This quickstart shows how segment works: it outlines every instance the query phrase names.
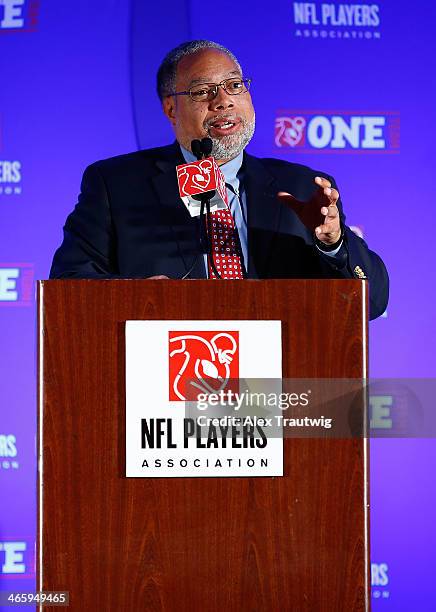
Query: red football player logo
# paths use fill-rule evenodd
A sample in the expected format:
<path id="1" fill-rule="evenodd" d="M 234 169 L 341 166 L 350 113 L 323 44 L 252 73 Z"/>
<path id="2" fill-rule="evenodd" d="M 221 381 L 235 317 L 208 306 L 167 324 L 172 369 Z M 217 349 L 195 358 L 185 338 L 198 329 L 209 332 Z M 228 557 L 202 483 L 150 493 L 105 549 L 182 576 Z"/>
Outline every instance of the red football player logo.
<path id="1" fill-rule="evenodd" d="M 279 117 L 276 119 L 275 132 L 275 142 L 276 146 L 281 147 L 287 146 L 289 147 L 302 146 L 304 143 L 304 137 L 305 133 L 304 130 L 306 126 L 306 120 L 302 116 L 298 117 Z"/>
<path id="2" fill-rule="evenodd" d="M 239 379 L 239 331 L 169 331 L 169 401 L 178 401 L 195 400 L 200 393 L 216 393 L 229 387 L 229 380 Z"/>
<path id="3" fill-rule="evenodd" d="M 181 196 L 194 195 L 206 192 L 214 181 L 213 163 L 211 159 L 205 159 L 205 160 L 191 164 L 185 164 L 178 167 L 177 171 L 179 182 L 179 188 Z"/>
<path id="4" fill-rule="evenodd" d="M 195 196 L 199 194 L 217 190 L 224 203 L 228 205 L 228 199 L 224 176 L 214 158 L 210 157 L 202 160 L 177 166 L 176 170 L 180 196 L 182 199 L 189 196 Z"/>

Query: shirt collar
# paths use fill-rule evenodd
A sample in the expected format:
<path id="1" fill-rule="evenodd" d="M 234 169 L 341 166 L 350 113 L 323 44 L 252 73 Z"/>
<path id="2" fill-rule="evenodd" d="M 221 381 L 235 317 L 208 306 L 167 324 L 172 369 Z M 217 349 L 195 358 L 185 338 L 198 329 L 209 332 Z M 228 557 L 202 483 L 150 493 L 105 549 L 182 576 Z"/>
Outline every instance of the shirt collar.
<path id="1" fill-rule="evenodd" d="M 220 166 L 220 168 L 223 173 L 225 178 L 225 182 L 234 186 L 239 184 L 239 179 L 237 176 L 241 168 L 243 161 L 243 150 L 236 157 Z M 180 146 L 186 164 L 197 160 L 194 154 L 186 149 L 181 145 Z"/>

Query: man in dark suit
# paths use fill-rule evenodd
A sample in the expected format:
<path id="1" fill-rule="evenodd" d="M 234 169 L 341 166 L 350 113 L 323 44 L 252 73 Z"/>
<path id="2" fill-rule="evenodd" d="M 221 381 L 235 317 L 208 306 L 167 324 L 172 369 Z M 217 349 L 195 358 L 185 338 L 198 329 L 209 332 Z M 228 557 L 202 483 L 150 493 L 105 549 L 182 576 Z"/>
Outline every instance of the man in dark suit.
<path id="1" fill-rule="evenodd" d="M 247 278 L 368 278 L 370 286 L 370 317 L 375 318 L 385 311 L 388 297 L 388 277 L 382 260 L 346 226 L 338 191 L 332 178 L 303 166 L 273 159 L 258 159 L 243 152 L 254 132 L 255 116 L 249 90 L 250 81 L 243 76 L 239 63 L 230 51 L 210 41 L 193 41 L 179 46 L 167 55 L 158 71 L 158 92 L 166 115 L 174 128 L 177 142 L 169 146 L 136 152 L 95 163 L 85 170 L 78 204 L 65 223 L 63 243 L 54 256 L 50 277 L 55 278 L 203 278 L 208 276 L 207 257 L 201 252 L 199 218 L 192 218 L 180 199 L 175 168 L 177 164 L 192 161 L 191 140 L 211 137 L 213 145 L 212 153 L 224 174 L 243 267 Z"/>

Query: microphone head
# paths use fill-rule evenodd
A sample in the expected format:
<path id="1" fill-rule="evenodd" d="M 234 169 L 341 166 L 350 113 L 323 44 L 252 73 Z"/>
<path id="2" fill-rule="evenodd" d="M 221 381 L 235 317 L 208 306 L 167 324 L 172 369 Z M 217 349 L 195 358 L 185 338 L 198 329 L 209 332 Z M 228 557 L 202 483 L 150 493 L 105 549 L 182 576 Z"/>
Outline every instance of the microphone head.
<path id="1" fill-rule="evenodd" d="M 197 157 L 197 160 L 201 160 L 203 156 L 202 148 L 201 143 L 199 139 L 195 139 L 191 141 L 191 150 L 193 154 Z"/>
<path id="2" fill-rule="evenodd" d="M 213 144 L 212 139 L 211 139 L 207 137 L 201 140 L 201 150 L 205 157 L 208 157 L 211 153 L 212 152 Z"/>

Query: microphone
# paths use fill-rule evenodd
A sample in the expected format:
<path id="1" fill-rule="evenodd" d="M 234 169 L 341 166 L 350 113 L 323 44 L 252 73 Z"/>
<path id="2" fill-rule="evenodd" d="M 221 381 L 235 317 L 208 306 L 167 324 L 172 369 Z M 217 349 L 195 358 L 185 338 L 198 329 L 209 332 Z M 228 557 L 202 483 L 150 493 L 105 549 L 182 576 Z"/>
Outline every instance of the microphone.
<path id="1" fill-rule="evenodd" d="M 224 209 L 228 206 L 228 199 L 224 176 L 213 157 L 210 156 L 193 162 L 177 165 L 176 170 L 180 197 L 193 218 L 204 213 L 204 206 L 200 206 L 202 201 L 210 200 L 210 208 L 211 212 Z M 200 155 L 204 155 L 204 151 L 211 152 L 213 143 L 210 138 L 205 138 L 201 142 L 193 140 L 191 143 L 192 152 L 197 156 L 199 152 L 200 147 Z"/>
<path id="2" fill-rule="evenodd" d="M 203 153 L 205 157 L 207 157 L 211 154 L 213 146 L 213 140 L 208 137 L 202 139 L 200 144 L 202 153 Z"/>
<path id="3" fill-rule="evenodd" d="M 200 140 L 198 139 L 194 139 L 191 143 L 191 149 L 192 153 L 196 156 L 197 160 L 201 160 L 203 156 L 202 144 Z"/>
<path id="4" fill-rule="evenodd" d="M 208 261 L 217 278 L 221 278 L 214 262 L 207 228 L 211 226 L 211 220 L 210 213 L 228 207 L 228 199 L 224 176 L 211 153 L 214 144 L 210 138 L 204 138 L 201 140 L 195 139 L 191 141 L 191 151 L 197 157 L 197 161 L 180 165 L 176 167 L 177 178 L 180 196 L 191 217 L 199 216 L 200 220 L 199 229 L 199 239 L 203 253 L 207 254 Z M 188 278 L 198 258 L 198 254 L 191 267 L 183 278 Z"/>
<path id="5" fill-rule="evenodd" d="M 197 160 L 201 160 L 203 157 L 207 157 L 211 154 L 213 146 L 213 142 L 210 138 L 206 137 L 201 140 L 195 139 L 191 141 L 191 149 L 192 153 L 196 156 Z"/>

